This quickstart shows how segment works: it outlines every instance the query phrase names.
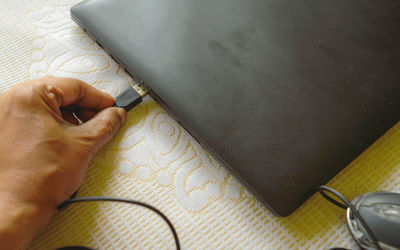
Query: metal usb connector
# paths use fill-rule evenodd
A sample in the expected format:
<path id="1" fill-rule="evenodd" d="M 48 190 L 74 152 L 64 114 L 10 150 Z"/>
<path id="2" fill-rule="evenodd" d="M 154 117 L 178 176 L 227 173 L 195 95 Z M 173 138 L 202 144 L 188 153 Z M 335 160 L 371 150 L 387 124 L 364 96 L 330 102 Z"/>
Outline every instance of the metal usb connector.
<path id="1" fill-rule="evenodd" d="M 142 102 L 143 97 L 144 97 L 148 94 L 149 89 L 145 83 L 144 82 L 140 82 L 132 87 L 130 86 L 119 95 L 115 98 L 115 102 L 114 107 L 118 107 L 123 108 L 127 111 L 131 110 L 133 108 L 137 105 Z"/>

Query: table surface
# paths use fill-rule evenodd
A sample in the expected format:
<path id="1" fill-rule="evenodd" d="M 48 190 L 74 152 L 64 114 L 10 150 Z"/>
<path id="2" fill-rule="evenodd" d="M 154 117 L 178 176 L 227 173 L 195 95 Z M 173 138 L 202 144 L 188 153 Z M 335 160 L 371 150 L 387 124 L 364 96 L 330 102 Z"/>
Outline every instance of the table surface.
<path id="1" fill-rule="evenodd" d="M 136 199 L 152 204 L 165 213 L 176 227 L 183 248 L 198 249 L 208 248 L 219 249 L 233 248 L 238 249 L 326 249 L 332 247 L 357 248 L 346 228 L 344 211 L 330 204 L 318 195 L 312 197 L 292 215 L 286 218 L 276 218 L 258 202 L 179 125 L 150 97 L 146 97 L 143 103 L 129 113 L 127 123 L 112 142 L 107 145 L 93 160 L 78 196 L 104 195 Z M 12 1 L 0 0 L 0 92 L 5 91 L 15 84 L 49 74 L 58 76 L 79 78 L 115 96 L 134 81 L 93 41 L 70 20 L 69 8 L 79 0 L 18 0 Z M 153 213 L 138 207 L 121 204 L 91 204 L 74 205 L 56 215 L 49 226 L 32 244 L 31 249 L 51 249 L 72 245 L 82 245 L 103 249 L 155 248 L 160 249 L 171 249 L 174 245 L 171 234 L 164 222 Z M 363 193 L 376 190 L 400 190 L 400 125 L 398 124 L 383 136 L 330 182 L 327 184 L 351 199 Z"/>

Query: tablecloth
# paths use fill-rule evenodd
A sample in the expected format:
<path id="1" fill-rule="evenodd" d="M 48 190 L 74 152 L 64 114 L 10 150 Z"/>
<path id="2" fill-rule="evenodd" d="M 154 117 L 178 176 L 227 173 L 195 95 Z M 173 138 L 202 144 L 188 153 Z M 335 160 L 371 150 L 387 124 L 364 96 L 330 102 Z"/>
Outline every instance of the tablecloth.
<path id="1" fill-rule="evenodd" d="M 332 205 L 316 194 L 288 218 L 278 218 L 273 215 L 257 201 L 172 118 L 150 97 L 146 97 L 143 103 L 130 112 L 126 124 L 113 141 L 106 146 L 92 162 L 78 196 L 102 195 L 132 198 L 152 204 L 164 212 L 176 226 L 183 249 L 324 249 L 337 246 L 357 248 L 346 228 L 344 211 Z M 70 19 L 69 8 L 78 0 L 13 0 L 0 0 L 0 91 L 4 91 L 18 83 L 48 74 L 79 78 L 115 96 L 134 82 L 126 72 L 75 24 Z M 142 208 L 121 204 L 104 204 L 74 204 L 66 210 L 58 213 L 47 228 L 31 245 L 31 249 L 50 249 L 71 245 L 82 245 L 103 249 L 172 249 L 174 245 L 169 229 L 157 215 Z M 400 191 L 400 126 L 396 125 L 331 181 L 327 184 L 351 199 L 362 193 L 382 189 Z"/>

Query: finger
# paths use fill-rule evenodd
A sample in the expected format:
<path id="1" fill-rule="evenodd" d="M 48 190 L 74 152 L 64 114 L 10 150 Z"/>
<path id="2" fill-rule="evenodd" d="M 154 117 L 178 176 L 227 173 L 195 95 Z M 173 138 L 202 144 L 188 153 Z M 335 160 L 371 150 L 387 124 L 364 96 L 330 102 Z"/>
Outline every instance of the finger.
<path id="1" fill-rule="evenodd" d="M 94 117 L 94 116 L 98 113 L 94 111 L 89 109 L 80 109 L 74 112 L 78 117 L 81 121 L 86 122 Z"/>
<path id="2" fill-rule="evenodd" d="M 114 98 L 109 94 L 98 90 L 92 86 L 78 79 L 70 78 L 59 78 L 50 76 L 43 78 L 43 80 L 47 86 L 48 91 L 56 95 L 60 101 L 59 106 L 68 106 L 72 104 L 75 104 L 82 108 L 90 109 L 95 110 L 101 110 L 107 107 L 111 107 L 114 103 Z"/>
<path id="3" fill-rule="evenodd" d="M 64 120 L 74 125 L 79 125 L 79 122 L 70 111 L 65 110 L 61 110 L 62 115 Z"/>
<path id="4" fill-rule="evenodd" d="M 116 133 L 125 121 L 126 119 L 126 110 L 119 108 L 108 108 L 103 110 L 98 113 L 91 119 L 85 123 L 81 125 L 78 129 L 81 137 L 92 143 L 93 143 L 95 152 L 96 152 L 111 140 Z"/>

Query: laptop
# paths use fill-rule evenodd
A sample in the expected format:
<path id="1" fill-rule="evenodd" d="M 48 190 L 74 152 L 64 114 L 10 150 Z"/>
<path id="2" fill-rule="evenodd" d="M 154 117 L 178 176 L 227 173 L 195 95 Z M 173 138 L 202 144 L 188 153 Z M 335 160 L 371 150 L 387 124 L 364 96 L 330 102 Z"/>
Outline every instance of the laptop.
<path id="1" fill-rule="evenodd" d="M 396 123 L 400 117 L 400 31 L 400 1 L 394 0 L 299 0 L 112 0 L 87 0 L 71 8 L 72 19 L 106 50 L 135 79 L 144 81 L 151 89 L 150 95 L 157 101 L 226 167 L 257 199 L 278 216 L 287 216 L 311 196 L 318 186 L 326 183 Z"/>

